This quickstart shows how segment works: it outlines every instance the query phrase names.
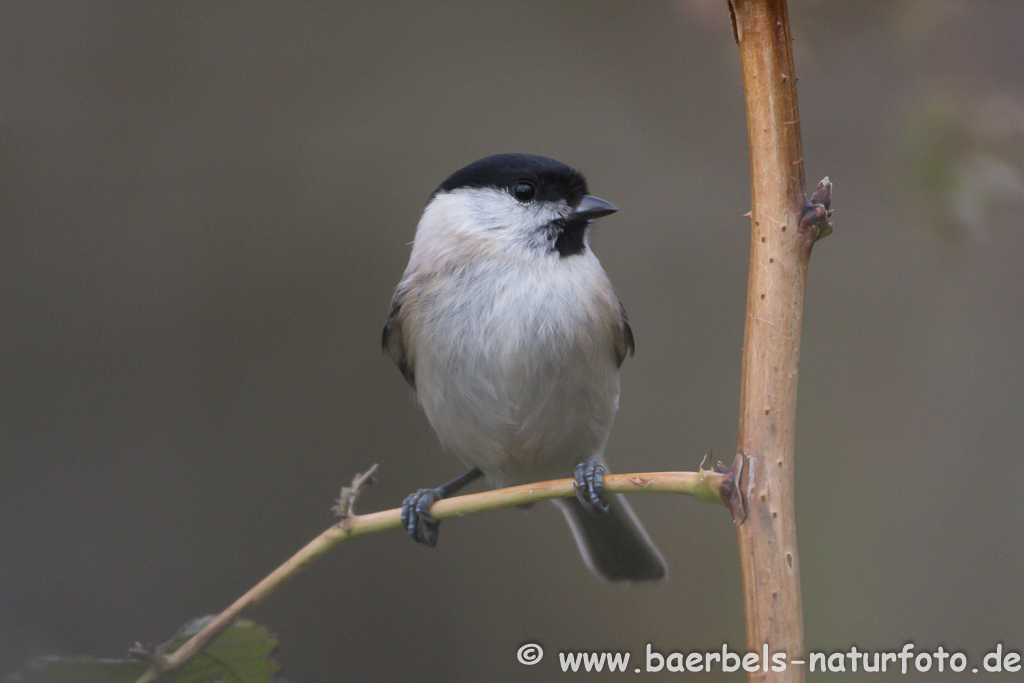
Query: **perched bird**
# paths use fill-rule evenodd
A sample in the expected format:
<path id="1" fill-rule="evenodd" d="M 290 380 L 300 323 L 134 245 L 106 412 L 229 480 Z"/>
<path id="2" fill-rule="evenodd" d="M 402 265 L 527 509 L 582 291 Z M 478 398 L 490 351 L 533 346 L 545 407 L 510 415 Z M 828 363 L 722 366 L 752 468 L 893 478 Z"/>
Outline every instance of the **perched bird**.
<path id="1" fill-rule="evenodd" d="M 588 242 L 589 221 L 616 212 L 616 206 L 588 194 L 585 177 L 573 168 L 547 157 L 523 154 L 500 154 L 479 160 L 455 172 L 432 194 L 417 228 L 408 265 L 394 295 L 381 343 L 410 385 L 443 446 L 472 469 L 437 489 L 421 489 L 404 500 L 402 518 L 409 535 L 428 546 L 436 545 L 439 523 L 429 515 L 429 506 L 483 475 L 495 487 L 575 476 L 577 499 L 555 500 L 567 518 L 586 564 L 599 576 L 613 582 L 658 580 L 666 574 L 665 562 L 622 496 L 603 496 L 603 455 L 619 402 L 619 366 L 634 350 L 634 339 L 622 305 Z"/>

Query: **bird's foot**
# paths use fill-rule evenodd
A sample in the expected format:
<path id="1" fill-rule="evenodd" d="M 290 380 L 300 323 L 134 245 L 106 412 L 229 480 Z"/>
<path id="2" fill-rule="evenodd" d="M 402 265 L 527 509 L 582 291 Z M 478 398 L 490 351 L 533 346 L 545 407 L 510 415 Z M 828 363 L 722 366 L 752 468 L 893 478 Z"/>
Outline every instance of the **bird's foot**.
<path id="1" fill-rule="evenodd" d="M 596 516 L 608 512 L 609 506 L 603 495 L 603 477 L 605 470 L 603 463 L 593 461 L 589 461 L 578 464 L 575 469 L 575 483 L 574 487 L 577 498 L 583 506 L 590 514 Z"/>
<path id="2" fill-rule="evenodd" d="M 435 519 L 429 514 L 429 510 L 433 503 L 444 497 L 442 489 L 421 489 L 407 496 L 402 505 L 401 521 L 408 534 L 417 542 L 421 543 L 428 547 L 433 547 L 437 544 L 440 521 Z"/>
<path id="3" fill-rule="evenodd" d="M 433 547 L 437 544 L 440 521 L 433 518 L 429 513 L 430 508 L 436 501 L 449 497 L 473 481 L 483 476 L 482 470 L 474 467 L 455 479 L 440 487 L 433 489 L 421 489 L 410 495 L 402 502 L 401 521 L 408 534 L 417 542 L 422 543 L 428 547 Z"/>

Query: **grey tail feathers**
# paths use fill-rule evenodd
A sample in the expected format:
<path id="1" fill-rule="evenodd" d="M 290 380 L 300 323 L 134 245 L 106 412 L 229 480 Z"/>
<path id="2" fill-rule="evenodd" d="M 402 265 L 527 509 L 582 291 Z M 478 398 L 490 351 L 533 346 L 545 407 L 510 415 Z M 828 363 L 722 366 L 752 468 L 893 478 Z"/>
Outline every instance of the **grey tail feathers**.
<path id="1" fill-rule="evenodd" d="M 614 495 L 607 498 L 610 508 L 606 514 L 595 516 L 586 511 L 576 498 L 557 499 L 553 501 L 563 511 L 586 564 L 598 577 L 611 582 L 642 582 L 659 580 L 667 576 L 667 566 L 661 554 L 650 539 L 623 495 Z"/>

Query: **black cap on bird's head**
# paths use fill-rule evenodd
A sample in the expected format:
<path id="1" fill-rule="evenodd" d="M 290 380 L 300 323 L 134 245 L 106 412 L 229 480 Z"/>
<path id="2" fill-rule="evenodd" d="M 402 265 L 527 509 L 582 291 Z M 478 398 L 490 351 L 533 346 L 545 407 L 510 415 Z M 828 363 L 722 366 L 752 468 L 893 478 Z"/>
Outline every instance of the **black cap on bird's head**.
<path id="1" fill-rule="evenodd" d="M 587 194 L 587 185 L 584 176 L 577 170 L 559 161 L 542 156 L 526 154 L 498 154 L 481 159 L 455 172 L 438 188 L 438 192 L 464 188 L 492 187 L 512 191 L 519 183 L 531 183 L 537 188 L 535 198 L 544 201 L 566 200 L 570 205 L 574 205 L 578 199 Z"/>
<path id="2" fill-rule="evenodd" d="M 527 154 L 498 154 L 481 159 L 455 172 L 436 189 L 435 194 L 467 188 L 492 188 L 506 191 L 520 203 L 541 202 L 563 203 L 573 211 L 550 224 L 554 234 L 552 248 L 564 257 L 581 253 L 586 247 L 584 234 L 589 221 L 616 212 L 617 208 L 609 202 L 589 195 L 585 177 L 577 170 L 559 161 L 543 156 Z"/>

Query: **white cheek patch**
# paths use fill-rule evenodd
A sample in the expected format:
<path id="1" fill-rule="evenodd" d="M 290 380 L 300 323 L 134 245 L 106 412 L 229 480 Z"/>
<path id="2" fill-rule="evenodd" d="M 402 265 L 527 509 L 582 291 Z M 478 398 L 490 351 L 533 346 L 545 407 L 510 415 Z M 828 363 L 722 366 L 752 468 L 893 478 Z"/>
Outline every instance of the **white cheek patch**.
<path id="1" fill-rule="evenodd" d="M 553 237 L 543 228 L 553 221 L 566 216 L 572 210 L 563 202 L 519 202 L 506 191 L 493 188 L 460 188 L 447 193 L 436 196 L 430 208 L 434 219 L 432 223 L 437 226 L 443 226 L 462 239 L 471 239 L 475 236 L 487 240 L 499 240 L 506 243 L 535 247 L 539 246 L 548 247 Z"/>

